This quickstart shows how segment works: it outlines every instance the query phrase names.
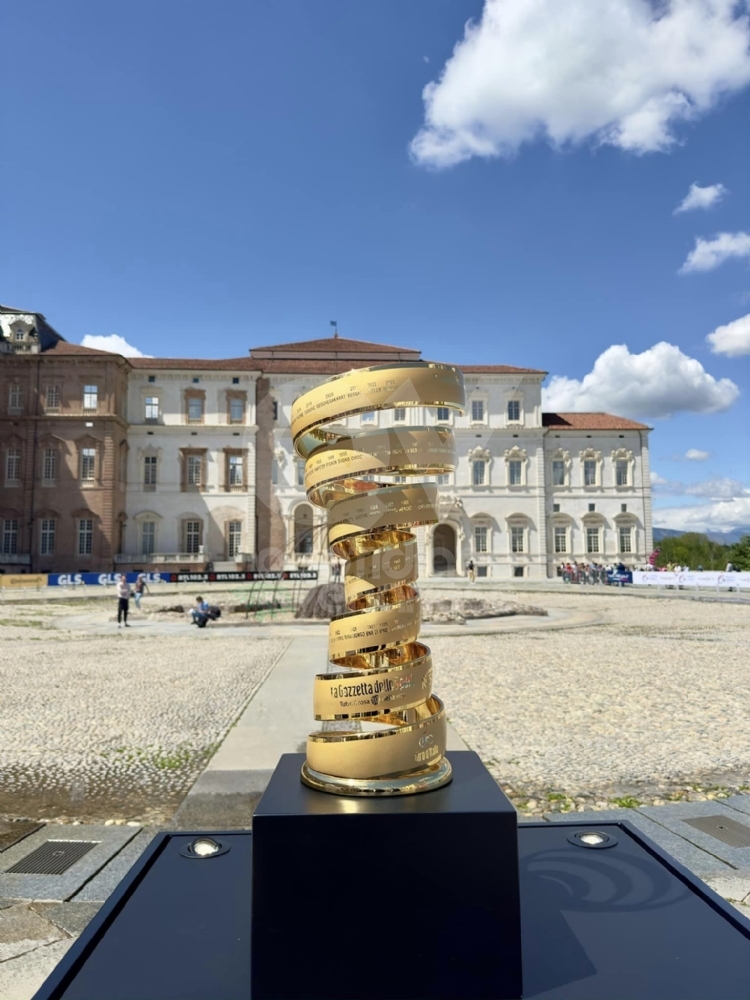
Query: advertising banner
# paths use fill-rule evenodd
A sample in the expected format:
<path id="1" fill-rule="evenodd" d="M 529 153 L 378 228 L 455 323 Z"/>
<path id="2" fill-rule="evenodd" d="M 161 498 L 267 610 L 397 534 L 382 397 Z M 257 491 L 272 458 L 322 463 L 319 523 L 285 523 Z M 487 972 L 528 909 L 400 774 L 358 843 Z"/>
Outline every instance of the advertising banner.
<path id="1" fill-rule="evenodd" d="M 683 587 L 699 587 L 729 589 L 750 589 L 750 572 L 690 571 L 673 572 L 645 571 L 635 571 L 633 575 L 633 583 L 637 585 Z"/>
<path id="2" fill-rule="evenodd" d="M 233 583 L 260 580 L 270 580 L 313 581 L 319 579 L 317 570 L 285 570 L 281 571 L 263 571 L 191 572 L 144 573 L 147 584 L 172 583 Z M 117 573 L 84 573 L 48 574 L 47 579 L 48 586 L 57 586 L 72 587 L 84 585 L 89 586 L 115 586 L 121 574 Z M 124 574 L 129 583 L 134 583 L 141 574 L 137 572 L 129 572 Z M 30 576 L 18 577 L 29 580 Z"/>
<path id="3" fill-rule="evenodd" d="M 47 574 L 0 574 L 0 588 L 6 588 L 43 587 L 47 586 Z"/>
<path id="4" fill-rule="evenodd" d="M 632 571 L 618 572 L 607 573 L 607 579 L 610 584 L 618 584 L 622 583 L 633 584 L 633 575 Z"/>

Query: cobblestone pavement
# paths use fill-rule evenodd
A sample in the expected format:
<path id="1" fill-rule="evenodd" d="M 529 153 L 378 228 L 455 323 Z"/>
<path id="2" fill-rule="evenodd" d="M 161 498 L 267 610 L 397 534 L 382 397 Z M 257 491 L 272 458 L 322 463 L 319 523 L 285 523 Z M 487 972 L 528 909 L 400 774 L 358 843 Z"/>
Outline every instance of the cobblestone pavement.
<path id="1" fill-rule="evenodd" d="M 237 635 L 212 644 L 209 633 L 194 629 L 176 636 L 140 636 L 137 629 L 114 631 L 111 636 L 86 636 L 49 629 L 49 616 L 37 608 L 14 609 L 13 624 L 0 623 L 0 813 L 39 819 L 59 818 L 92 822 L 109 820 L 161 823 L 168 819 L 287 644 L 284 640 Z"/>
<path id="2" fill-rule="evenodd" d="M 585 604 L 602 618 L 599 625 L 569 630 L 513 633 L 499 636 L 438 637 L 430 640 L 435 662 L 435 689 L 445 702 L 449 718 L 468 745 L 476 750 L 524 815 L 684 800 L 721 798 L 750 787 L 750 615 L 743 605 L 698 602 L 652 601 L 588 591 Z M 552 610 L 581 608 L 578 594 L 537 596 L 534 601 Z"/>

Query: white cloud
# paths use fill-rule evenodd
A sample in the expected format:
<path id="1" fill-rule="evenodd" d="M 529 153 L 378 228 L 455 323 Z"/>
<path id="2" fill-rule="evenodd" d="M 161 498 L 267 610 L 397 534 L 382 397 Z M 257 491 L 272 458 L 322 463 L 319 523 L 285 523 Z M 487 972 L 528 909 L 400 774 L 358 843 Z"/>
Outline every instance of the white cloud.
<path id="1" fill-rule="evenodd" d="M 512 156 L 523 143 L 542 138 L 559 147 L 591 140 L 639 153 L 668 149 L 676 140 L 675 125 L 701 116 L 716 106 L 722 96 L 739 90 L 750 82 L 750 24 L 735 0 L 590 0 L 570 4 L 557 0 L 486 0 L 480 21 L 469 21 L 439 79 L 424 88 L 425 123 L 411 144 L 412 155 L 421 164 L 444 168 L 474 157 Z"/>
<path id="2" fill-rule="evenodd" d="M 750 525 L 750 495 L 722 501 L 698 505 L 656 509 L 653 513 L 653 522 L 655 527 L 666 527 L 674 530 L 703 532 L 710 531 L 727 532 Z"/>
<path id="3" fill-rule="evenodd" d="M 652 487 L 656 487 L 663 486 L 667 485 L 668 480 L 661 476 L 654 471 L 650 471 L 650 482 Z"/>
<path id="4" fill-rule="evenodd" d="M 676 214 L 697 209 L 706 209 L 717 203 L 728 192 L 726 187 L 720 183 L 704 187 L 700 187 L 696 182 L 691 185 L 688 193 L 678 207 L 675 209 L 673 214 Z"/>
<path id="5" fill-rule="evenodd" d="M 685 458 L 692 461 L 705 461 L 710 457 L 710 453 L 699 449 L 691 448 L 685 454 Z"/>
<path id="6" fill-rule="evenodd" d="M 686 259 L 679 272 L 683 274 L 692 272 L 713 270 L 730 258 L 739 257 L 750 257 L 750 234 L 743 232 L 735 233 L 720 233 L 711 240 L 696 237 L 695 246 Z"/>
<path id="7" fill-rule="evenodd" d="M 636 418 L 664 418 L 683 411 L 705 413 L 727 410 L 739 396 L 739 388 L 728 378 L 718 380 L 706 372 L 699 361 L 684 354 L 674 345 L 661 342 L 639 354 L 631 354 L 626 345 L 612 345 L 598 357 L 592 370 L 581 380 L 560 376 L 553 376 L 548 387 L 542 389 L 543 408 L 554 411 L 603 411 Z"/>
<path id="8" fill-rule="evenodd" d="M 119 354 L 125 357 L 154 357 L 140 351 L 139 349 L 131 345 L 120 335 L 113 334 L 111 335 L 85 335 L 81 343 L 82 346 L 90 348 Z"/>
<path id="9" fill-rule="evenodd" d="M 727 477 L 722 477 L 687 485 L 684 490 L 685 494 L 715 500 L 735 499 L 750 496 L 750 490 L 747 490 L 741 482 Z"/>
<path id="10" fill-rule="evenodd" d="M 718 327 L 706 337 L 713 353 L 722 354 L 732 357 L 750 354 L 750 313 L 727 324 Z"/>

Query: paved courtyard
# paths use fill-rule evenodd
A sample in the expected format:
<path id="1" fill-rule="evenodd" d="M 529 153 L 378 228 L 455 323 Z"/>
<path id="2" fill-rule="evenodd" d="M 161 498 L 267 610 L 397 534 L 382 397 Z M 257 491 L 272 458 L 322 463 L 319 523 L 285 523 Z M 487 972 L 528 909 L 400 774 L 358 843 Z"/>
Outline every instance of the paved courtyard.
<path id="1" fill-rule="evenodd" d="M 721 796 L 750 787 L 750 672 L 746 667 L 750 640 L 750 609 L 747 604 L 669 599 L 647 600 L 621 592 L 589 589 L 529 595 L 503 591 L 502 597 L 543 605 L 551 619 L 507 619 L 508 631 L 482 634 L 486 621 L 439 630 L 429 638 L 436 665 L 435 686 L 459 735 L 482 759 L 524 813 L 611 806 L 632 798 L 643 803 Z M 152 614 L 166 602 L 153 598 L 149 613 L 133 616 L 133 629 L 116 631 L 110 602 L 87 601 L 73 606 L 36 602 L 0 609 L 3 640 L 0 644 L 0 814 L 101 822 L 109 818 L 150 823 L 166 822 L 289 642 L 288 634 L 324 633 L 324 626 L 267 626 L 192 629 L 184 617 Z M 548 628 L 567 621 L 590 623 L 576 628 Z M 445 588 L 431 596 L 450 597 Z"/>

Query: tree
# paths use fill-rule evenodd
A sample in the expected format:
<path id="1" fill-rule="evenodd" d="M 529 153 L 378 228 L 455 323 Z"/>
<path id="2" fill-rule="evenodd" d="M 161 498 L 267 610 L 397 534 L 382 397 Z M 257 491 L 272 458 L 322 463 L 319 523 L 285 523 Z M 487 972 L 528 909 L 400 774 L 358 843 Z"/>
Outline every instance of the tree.
<path id="1" fill-rule="evenodd" d="M 680 536 L 664 538 L 656 544 L 660 551 L 656 563 L 657 567 L 664 567 L 670 563 L 674 565 L 686 566 L 693 570 L 700 566 L 705 570 L 723 570 L 730 559 L 730 550 L 728 546 L 711 541 L 703 534 L 690 532 Z"/>
<path id="2" fill-rule="evenodd" d="M 750 571 L 750 535 L 745 535 L 736 543 L 730 547 L 728 554 L 728 559 L 737 570 L 746 571 Z"/>

